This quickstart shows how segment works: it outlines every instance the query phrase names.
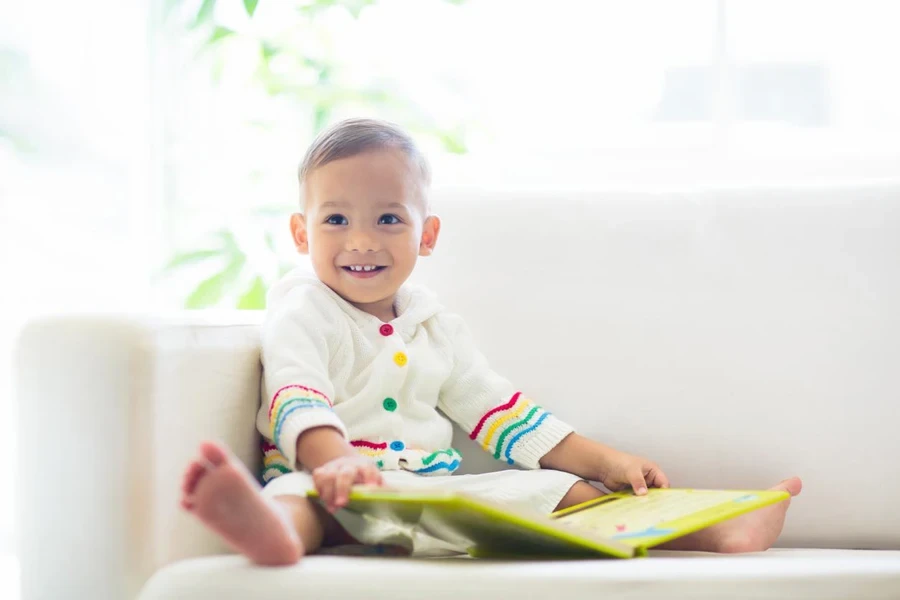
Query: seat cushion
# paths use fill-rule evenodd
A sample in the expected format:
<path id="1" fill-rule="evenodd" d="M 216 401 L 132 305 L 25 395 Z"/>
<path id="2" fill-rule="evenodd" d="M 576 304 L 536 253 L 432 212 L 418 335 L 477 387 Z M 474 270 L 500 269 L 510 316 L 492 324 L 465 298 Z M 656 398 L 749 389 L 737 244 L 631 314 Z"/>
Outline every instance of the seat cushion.
<path id="1" fill-rule="evenodd" d="M 900 598 L 900 551 L 774 549 L 767 552 L 735 556 L 657 551 L 648 558 L 629 560 L 531 561 L 493 561 L 462 558 L 438 559 L 380 558 L 337 556 L 310 556 L 291 568 L 258 568 L 238 556 L 209 557 L 179 562 L 160 571 L 147 583 L 139 599 L 145 600 L 181 599 L 208 600 L 328 598 L 334 600 L 502 598 L 573 598 L 684 599 L 734 597 L 764 598 Z"/>

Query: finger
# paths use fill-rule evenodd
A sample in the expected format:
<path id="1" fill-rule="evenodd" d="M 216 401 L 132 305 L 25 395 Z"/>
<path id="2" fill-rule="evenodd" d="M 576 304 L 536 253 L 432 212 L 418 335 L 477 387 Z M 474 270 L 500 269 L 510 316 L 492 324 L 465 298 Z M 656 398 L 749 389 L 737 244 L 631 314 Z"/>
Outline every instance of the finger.
<path id="1" fill-rule="evenodd" d="M 639 469 L 635 469 L 629 472 L 628 479 L 629 482 L 636 495 L 643 495 L 647 493 L 646 483 L 644 479 L 643 472 Z"/>
<path id="2" fill-rule="evenodd" d="M 335 486 L 335 500 L 334 504 L 336 508 L 341 508 L 347 505 L 350 490 L 357 476 L 358 470 L 352 466 L 347 466 L 340 469 L 337 475 Z"/>
<path id="3" fill-rule="evenodd" d="M 668 478 L 658 466 L 654 465 L 647 472 L 646 480 L 652 485 L 659 488 L 668 488 L 670 485 Z"/>
<path id="4" fill-rule="evenodd" d="M 319 500 L 323 500 L 323 485 L 324 481 L 323 477 L 324 471 L 320 468 L 316 468 L 311 473 L 315 489 L 318 495 Z"/>
<path id="5" fill-rule="evenodd" d="M 621 484 L 613 481 L 608 484 L 606 482 L 602 482 L 605 488 L 612 492 L 620 491 L 628 486 Z"/>
<path id="6" fill-rule="evenodd" d="M 334 512 L 335 482 L 335 473 L 331 470 L 318 469 L 314 474 L 314 481 L 319 494 L 320 500 L 329 512 Z"/>
<path id="7" fill-rule="evenodd" d="M 363 473 L 364 477 L 363 482 L 368 485 L 382 485 L 382 478 L 381 473 L 375 465 L 370 465 L 365 469 Z"/>
<path id="8" fill-rule="evenodd" d="M 370 466 L 366 464 L 362 464 L 354 468 L 353 479 L 351 483 L 352 485 L 359 484 L 366 484 L 369 474 Z"/>
<path id="9" fill-rule="evenodd" d="M 319 492 L 319 500 L 327 510 L 331 510 L 331 503 L 334 496 L 334 475 L 329 469 L 316 469 L 313 473 L 313 482 L 316 486 L 316 491 Z"/>

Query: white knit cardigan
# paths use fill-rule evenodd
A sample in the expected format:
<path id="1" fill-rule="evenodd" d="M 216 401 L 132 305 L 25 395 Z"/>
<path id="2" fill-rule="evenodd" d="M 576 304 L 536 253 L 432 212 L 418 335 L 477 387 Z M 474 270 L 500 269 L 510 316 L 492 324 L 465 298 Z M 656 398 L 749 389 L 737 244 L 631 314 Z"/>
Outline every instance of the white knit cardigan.
<path id="1" fill-rule="evenodd" d="M 294 269 L 269 291 L 267 316 L 262 331 L 263 390 L 256 426 L 264 437 L 264 481 L 301 467 L 296 462 L 296 443 L 300 434 L 313 427 L 330 426 L 340 432 L 359 452 L 371 457 L 382 470 L 402 469 L 426 475 L 448 475 L 458 468 L 461 456 L 451 445 L 451 418 L 495 458 L 527 468 L 539 468 L 539 460 L 574 429 L 516 391 L 508 381 L 491 370 L 461 318 L 445 311 L 431 292 L 409 284 L 399 289 L 395 303 L 397 317 L 388 324 L 352 306 L 306 270 Z"/>

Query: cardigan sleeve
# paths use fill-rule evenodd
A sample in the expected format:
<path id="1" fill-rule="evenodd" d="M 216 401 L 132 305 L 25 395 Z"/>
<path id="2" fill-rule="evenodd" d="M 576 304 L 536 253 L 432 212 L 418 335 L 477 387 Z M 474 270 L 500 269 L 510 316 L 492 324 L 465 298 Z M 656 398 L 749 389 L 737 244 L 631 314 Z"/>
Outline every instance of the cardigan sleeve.
<path id="1" fill-rule="evenodd" d="M 317 290 L 303 287 L 289 291 L 274 307 L 270 306 L 261 334 L 263 377 L 261 405 L 257 419 L 257 428 L 263 436 L 274 443 L 275 448 L 268 446 L 273 452 L 266 451 L 265 469 L 297 469 L 296 442 L 302 433 L 312 428 L 330 426 L 347 438 L 347 429 L 333 410 L 334 390 L 328 374 L 328 367 L 333 345 L 330 341 L 334 318 L 316 298 Z"/>
<path id="2" fill-rule="evenodd" d="M 497 459 L 529 469 L 540 468 L 539 460 L 575 429 L 565 423 L 515 389 L 511 383 L 492 370 L 483 354 L 477 349 L 471 334 L 462 319 L 456 315 L 441 314 L 439 318 L 451 347 L 453 365 L 451 373 L 441 389 L 438 407 L 452 420 L 465 430 L 471 438 Z"/>

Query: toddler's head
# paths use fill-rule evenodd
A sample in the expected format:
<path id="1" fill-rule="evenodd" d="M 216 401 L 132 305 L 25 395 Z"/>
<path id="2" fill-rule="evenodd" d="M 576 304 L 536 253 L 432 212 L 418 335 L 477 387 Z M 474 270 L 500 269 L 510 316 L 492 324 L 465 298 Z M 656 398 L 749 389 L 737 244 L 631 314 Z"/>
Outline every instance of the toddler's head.
<path id="1" fill-rule="evenodd" d="M 317 277 L 351 304 L 384 320 L 392 320 L 394 295 L 412 272 L 418 256 L 431 255 L 439 234 L 440 222 L 437 216 L 430 214 L 427 195 L 430 178 L 427 162 L 410 137 L 395 125 L 370 119 L 352 119 L 338 123 L 318 136 L 307 152 L 299 169 L 301 212 L 291 216 L 291 229 L 298 252 L 309 254 Z"/>

